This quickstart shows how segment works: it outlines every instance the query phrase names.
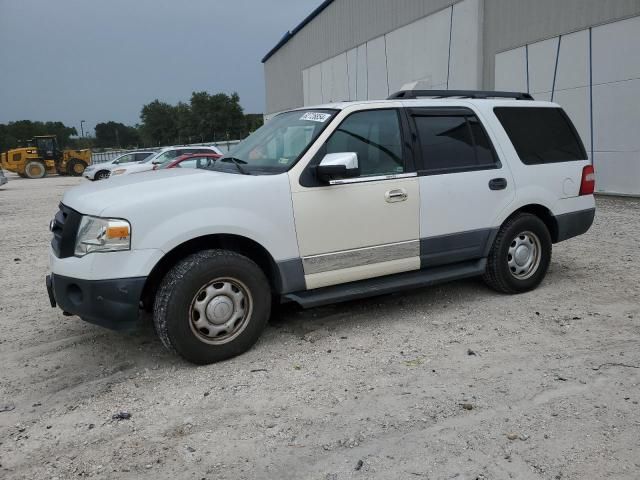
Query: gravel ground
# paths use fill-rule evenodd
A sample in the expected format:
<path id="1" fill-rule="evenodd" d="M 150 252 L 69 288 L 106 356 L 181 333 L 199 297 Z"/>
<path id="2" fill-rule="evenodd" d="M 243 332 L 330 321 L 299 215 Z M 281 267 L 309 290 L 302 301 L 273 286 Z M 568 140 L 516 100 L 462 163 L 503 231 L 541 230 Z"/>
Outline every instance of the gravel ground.
<path id="1" fill-rule="evenodd" d="M 640 200 L 599 198 L 595 227 L 586 235 L 555 246 L 549 275 L 537 291 L 519 296 L 501 296 L 474 280 L 305 311 L 290 307 L 273 320 L 256 346 L 241 357 L 210 366 L 194 367 L 165 352 L 150 326 L 128 335 L 106 331 L 50 308 L 44 286 L 49 235 L 47 226 L 65 189 L 85 180 L 59 177 L 25 181 L 11 174 L 9 184 L 0 190 L 0 318 L 4 332 L 0 338 L 0 479 L 70 478 L 301 479 L 532 479 L 639 478 L 640 464 L 640 271 Z M 119 411 L 130 412 L 131 419 L 111 419 Z"/>

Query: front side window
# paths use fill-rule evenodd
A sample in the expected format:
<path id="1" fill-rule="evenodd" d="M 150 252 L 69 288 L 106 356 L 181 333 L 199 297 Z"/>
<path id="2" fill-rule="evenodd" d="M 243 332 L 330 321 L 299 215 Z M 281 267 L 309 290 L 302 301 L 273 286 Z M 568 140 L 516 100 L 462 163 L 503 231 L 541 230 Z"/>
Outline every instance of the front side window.
<path id="1" fill-rule="evenodd" d="M 275 174 L 287 171 L 295 164 L 306 150 L 327 126 L 336 114 L 336 110 L 322 109 L 292 111 L 277 115 L 262 126 L 216 162 L 210 167 L 216 169 L 221 168 L 234 173 L 239 170 L 232 163 L 240 164 L 242 170 L 251 174 Z"/>
<path id="2" fill-rule="evenodd" d="M 494 112 L 510 139 L 522 162 L 527 165 L 583 160 L 588 158 L 583 145 L 575 129 L 567 116 L 561 108 L 553 107 L 495 107 Z"/>
<path id="3" fill-rule="evenodd" d="M 190 158 L 192 159 L 185 160 L 177 164 L 176 166 L 180 168 L 198 168 L 198 158 Z"/>
<path id="4" fill-rule="evenodd" d="M 361 176 L 370 176 L 389 175 L 403 173 L 405 169 L 402 152 L 402 144 L 401 131 L 398 113 L 396 110 L 368 110 L 355 113 L 349 116 L 341 123 L 328 140 L 326 144 L 326 153 L 355 152 L 358 156 L 358 160 Z"/>
<path id="5" fill-rule="evenodd" d="M 117 163 L 120 164 L 129 163 L 135 161 L 135 154 L 127 154 L 118 158 Z"/>
<path id="6" fill-rule="evenodd" d="M 470 110 L 468 115 L 414 115 L 419 147 L 425 171 L 435 173 L 442 173 L 496 167 L 497 160 L 489 139 L 477 117 Z"/>

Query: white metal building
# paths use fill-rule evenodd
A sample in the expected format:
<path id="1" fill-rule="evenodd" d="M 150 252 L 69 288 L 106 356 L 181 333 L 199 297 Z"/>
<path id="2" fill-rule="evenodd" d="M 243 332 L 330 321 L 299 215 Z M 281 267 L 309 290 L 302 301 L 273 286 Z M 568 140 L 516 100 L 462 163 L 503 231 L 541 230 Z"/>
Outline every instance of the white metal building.
<path id="1" fill-rule="evenodd" d="M 598 192 L 640 195 L 640 0 L 327 0 L 282 39 L 264 58 L 268 116 L 287 109 L 341 100 L 381 99 L 407 86 L 423 89 L 464 89 L 509 90 L 529 92 L 537 99 L 552 100 L 562 105 L 573 119 L 597 171 Z"/>

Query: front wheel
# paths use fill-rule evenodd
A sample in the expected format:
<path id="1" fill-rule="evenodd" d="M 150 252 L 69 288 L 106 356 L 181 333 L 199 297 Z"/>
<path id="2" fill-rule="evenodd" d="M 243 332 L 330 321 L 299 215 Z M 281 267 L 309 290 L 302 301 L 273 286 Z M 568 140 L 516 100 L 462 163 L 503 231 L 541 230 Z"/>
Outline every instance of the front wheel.
<path id="1" fill-rule="evenodd" d="M 271 293 L 268 281 L 263 271 L 250 259 L 237 253 L 224 250 L 206 250 L 192 255 L 175 265 L 164 278 L 156 295 L 154 306 L 154 324 L 159 337 L 164 345 L 192 363 L 207 364 L 227 359 L 245 352 L 257 341 L 269 318 L 271 306 Z"/>
<path id="2" fill-rule="evenodd" d="M 87 166 L 87 163 L 79 159 L 73 158 L 68 162 L 67 167 L 67 175 L 72 176 L 82 176 Z"/>
<path id="3" fill-rule="evenodd" d="M 45 164 L 41 161 L 37 160 L 33 160 L 26 163 L 25 168 L 25 177 L 32 179 L 38 179 L 43 178 L 47 175 L 47 170 Z"/>
<path id="4" fill-rule="evenodd" d="M 544 278 L 549 267 L 552 250 L 552 242 L 548 229 L 542 220 L 535 215 L 523 213 L 515 216 L 506 221 L 500 229 L 496 237 L 488 258 L 486 271 L 483 277 L 486 284 L 495 290 L 505 293 L 521 293 L 535 289 Z"/>
<path id="5" fill-rule="evenodd" d="M 111 173 L 107 170 L 101 170 L 96 173 L 94 177 L 94 180 L 101 180 L 109 178 L 110 174 Z"/>

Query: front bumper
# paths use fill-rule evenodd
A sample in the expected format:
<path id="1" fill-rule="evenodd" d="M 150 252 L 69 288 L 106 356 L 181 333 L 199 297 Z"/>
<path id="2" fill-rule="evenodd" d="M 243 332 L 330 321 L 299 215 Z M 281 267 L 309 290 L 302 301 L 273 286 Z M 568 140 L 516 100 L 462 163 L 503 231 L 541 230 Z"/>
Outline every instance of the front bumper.
<path id="1" fill-rule="evenodd" d="M 58 306 L 66 313 L 77 315 L 85 321 L 111 329 L 118 330 L 125 330 L 134 327 L 138 322 L 141 296 L 147 277 L 142 277 L 102 280 L 84 280 L 52 274 L 46 277 L 46 285 L 52 307 Z"/>

